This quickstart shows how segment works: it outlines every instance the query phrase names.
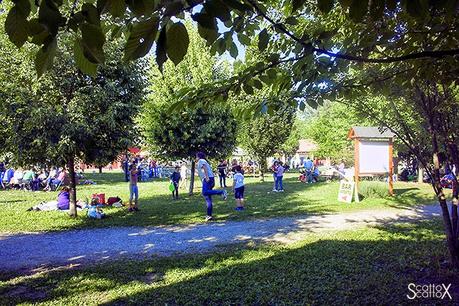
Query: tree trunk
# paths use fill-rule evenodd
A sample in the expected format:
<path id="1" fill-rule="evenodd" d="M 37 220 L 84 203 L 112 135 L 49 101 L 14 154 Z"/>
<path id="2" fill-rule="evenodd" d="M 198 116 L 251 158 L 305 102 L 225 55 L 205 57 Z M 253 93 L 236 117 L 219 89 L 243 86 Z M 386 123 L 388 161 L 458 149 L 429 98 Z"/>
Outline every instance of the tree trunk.
<path id="1" fill-rule="evenodd" d="M 191 166 L 190 184 L 189 190 L 189 194 L 190 196 L 193 195 L 194 186 L 195 174 L 195 161 L 196 160 L 192 159 Z"/>
<path id="2" fill-rule="evenodd" d="M 424 169 L 423 169 L 421 164 L 418 164 L 418 183 L 423 183 L 424 171 Z"/>
<path id="3" fill-rule="evenodd" d="M 74 164 L 74 157 L 71 157 L 68 161 L 67 165 L 69 173 L 70 179 L 70 201 L 69 214 L 72 218 L 77 216 L 76 203 L 76 178 Z"/>
<path id="4" fill-rule="evenodd" d="M 259 162 L 260 172 L 260 181 L 263 182 L 264 182 L 264 177 L 265 171 L 267 167 L 266 158 L 261 158 Z"/>
<path id="5" fill-rule="evenodd" d="M 446 236 L 447 244 L 451 259 L 451 263 L 454 268 L 459 269 L 459 249 L 457 245 L 457 232 L 453 232 L 453 226 L 452 221 L 445 196 L 440 181 L 441 176 L 440 173 L 440 169 L 439 150 L 437 137 L 436 130 L 431 129 L 432 137 L 433 161 L 434 171 L 433 170 L 432 184 L 438 199 L 441 207 L 443 220 L 444 224 L 444 229 Z M 454 215 L 454 208 L 453 213 Z"/>
<path id="6" fill-rule="evenodd" d="M 102 173 L 103 166 L 99 166 L 98 169 L 99 169 L 99 173 Z"/>

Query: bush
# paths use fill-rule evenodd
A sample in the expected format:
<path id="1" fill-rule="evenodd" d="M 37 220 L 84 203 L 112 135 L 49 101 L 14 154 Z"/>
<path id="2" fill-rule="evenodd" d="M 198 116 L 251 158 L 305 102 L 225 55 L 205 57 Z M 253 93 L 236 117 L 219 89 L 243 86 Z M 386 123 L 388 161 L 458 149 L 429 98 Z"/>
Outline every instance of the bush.
<path id="1" fill-rule="evenodd" d="M 363 196 L 365 198 L 384 198 L 388 196 L 389 195 L 388 184 L 388 183 L 377 181 L 362 181 L 359 185 L 359 194 Z"/>

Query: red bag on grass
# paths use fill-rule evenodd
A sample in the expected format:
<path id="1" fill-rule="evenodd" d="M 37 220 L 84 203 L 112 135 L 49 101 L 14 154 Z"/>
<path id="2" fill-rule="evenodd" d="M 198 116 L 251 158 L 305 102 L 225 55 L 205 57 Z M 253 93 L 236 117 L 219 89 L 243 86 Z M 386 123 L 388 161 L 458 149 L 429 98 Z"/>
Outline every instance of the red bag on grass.
<path id="1" fill-rule="evenodd" d="M 107 205 L 112 205 L 117 202 L 121 202 L 121 200 L 118 196 L 116 197 L 109 197 L 107 200 Z"/>
<path id="2" fill-rule="evenodd" d="M 105 201 L 105 195 L 104 193 L 96 194 L 98 193 L 94 194 L 93 193 L 92 198 L 98 198 L 100 204 L 106 204 Z"/>

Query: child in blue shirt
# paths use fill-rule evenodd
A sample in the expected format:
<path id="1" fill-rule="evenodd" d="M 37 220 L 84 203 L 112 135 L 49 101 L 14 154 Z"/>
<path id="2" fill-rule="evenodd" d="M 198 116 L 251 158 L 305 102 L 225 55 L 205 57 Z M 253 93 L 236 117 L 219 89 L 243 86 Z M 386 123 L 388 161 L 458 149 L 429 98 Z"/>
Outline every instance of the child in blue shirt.
<path id="1" fill-rule="evenodd" d="M 244 177 L 242 173 L 242 170 L 240 166 L 236 166 L 234 170 L 235 170 L 235 174 L 233 176 L 233 187 L 237 206 L 234 210 L 240 211 L 244 210 Z"/>
<path id="2" fill-rule="evenodd" d="M 100 207 L 104 206 L 99 204 L 99 199 L 97 198 L 93 198 L 91 201 L 90 205 L 88 207 L 88 215 L 90 218 L 101 219 L 105 217 L 105 214 Z"/>

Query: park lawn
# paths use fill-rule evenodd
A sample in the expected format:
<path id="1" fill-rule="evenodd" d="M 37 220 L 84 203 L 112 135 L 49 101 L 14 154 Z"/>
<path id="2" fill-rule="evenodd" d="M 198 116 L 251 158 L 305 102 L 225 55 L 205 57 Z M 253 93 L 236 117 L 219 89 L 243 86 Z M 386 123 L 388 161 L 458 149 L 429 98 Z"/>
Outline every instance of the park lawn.
<path id="1" fill-rule="evenodd" d="M 28 275 L 3 275 L 0 280 L 0 305 L 24 304 L 63 305 L 127 305 L 131 304 L 180 305 L 218 305 L 241 304 L 300 305 L 313 304 L 336 305 L 389 305 L 410 304 L 406 296 L 412 293 L 407 289 L 408 283 L 423 284 L 452 284 L 450 291 L 455 302 L 459 302 L 459 279 L 447 266 L 448 259 L 440 218 L 427 221 L 387 224 L 357 230 L 306 235 L 302 241 L 290 245 L 270 244 L 253 245 L 247 244 L 221 248 L 218 252 L 166 258 L 154 257 L 138 261 L 126 260 L 75 268 L 64 268 Z M 439 304 L 439 300 L 422 299 L 414 302 L 426 304 Z"/>
<path id="2" fill-rule="evenodd" d="M 0 232 L 21 232 L 54 231 L 83 228 L 118 226 L 150 226 L 174 224 L 202 223 L 205 215 L 205 203 L 200 193 L 200 181 L 193 196 L 181 195 L 181 200 L 173 201 L 168 190 L 168 179 L 163 179 L 150 182 L 140 182 L 139 187 L 141 212 L 129 214 L 125 208 L 106 208 L 107 219 L 101 220 L 93 220 L 86 217 L 86 211 L 81 211 L 76 219 L 69 218 L 65 212 L 59 211 L 45 212 L 25 211 L 30 207 L 42 201 L 56 200 L 57 192 L 0 191 Z M 256 178 L 246 178 L 246 192 L 247 210 L 243 212 L 234 211 L 235 204 L 231 191 L 227 203 L 218 197 L 214 197 L 214 216 L 217 222 L 221 221 L 312 214 L 324 214 L 369 209 L 387 209 L 404 208 L 419 204 L 429 204 L 435 202 L 430 186 L 425 184 L 395 183 L 396 197 L 367 197 L 359 203 L 346 204 L 337 201 L 339 182 L 308 184 L 298 182 L 296 173 L 287 174 L 284 184 L 285 193 L 272 193 L 272 176 L 267 177 L 267 181 L 262 183 Z M 87 177 L 96 181 L 98 185 L 79 186 L 77 190 L 78 199 L 89 199 L 93 193 L 105 193 L 107 198 L 111 196 L 120 196 L 125 203 L 129 200 L 128 184 L 124 182 L 122 173 L 112 172 L 99 174 L 88 174 Z M 363 185 L 380 187 L 380 182 L 364 182 Z"/>

